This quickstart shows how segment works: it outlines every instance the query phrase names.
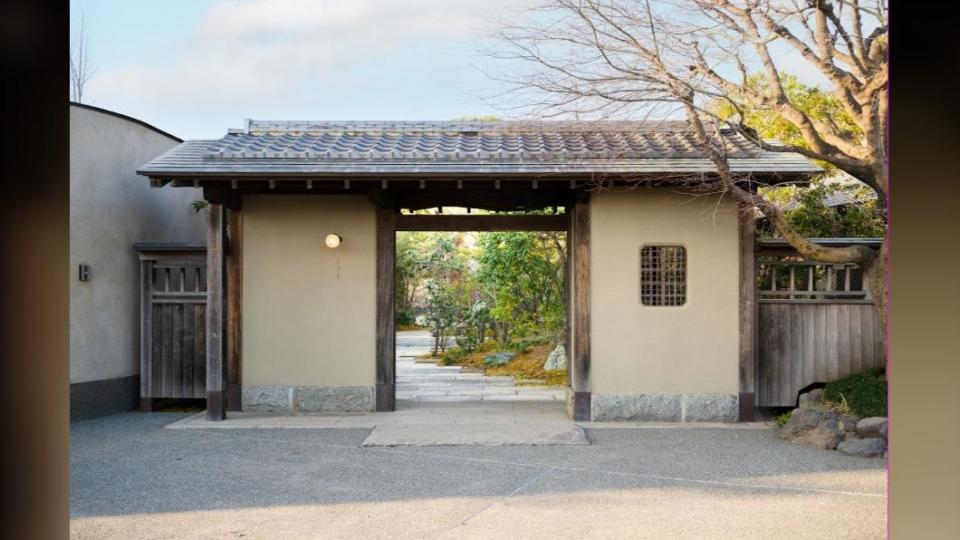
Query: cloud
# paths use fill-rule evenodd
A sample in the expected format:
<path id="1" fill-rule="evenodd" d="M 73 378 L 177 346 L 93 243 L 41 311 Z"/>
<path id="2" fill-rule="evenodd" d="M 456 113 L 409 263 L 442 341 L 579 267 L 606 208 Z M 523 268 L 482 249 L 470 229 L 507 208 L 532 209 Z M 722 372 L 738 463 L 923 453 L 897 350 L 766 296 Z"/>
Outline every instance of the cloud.
<path id="1" fill-rule="evenodd" d="M 394 57 L 402 48 L 436 42 L 438 46 L 479 38 L 512 2 L 505 0 L 465 1 L 433 0 L 221 0 L 213 4 L 182 42 L 112 69 L 101 68 L 86 89 L 95 102 L 120 110 L 152 110 L 154 115 L 175 106 L 198 112 L 211 108 L 232 108 L 261 100 L 301 100 L 321 87 L 326 91 L 347 91 L 362 78 L 359 74 L 370 67 L 370 62 Z M 430 58 L 410 58 L 403 61 L 424 62 Z"/>

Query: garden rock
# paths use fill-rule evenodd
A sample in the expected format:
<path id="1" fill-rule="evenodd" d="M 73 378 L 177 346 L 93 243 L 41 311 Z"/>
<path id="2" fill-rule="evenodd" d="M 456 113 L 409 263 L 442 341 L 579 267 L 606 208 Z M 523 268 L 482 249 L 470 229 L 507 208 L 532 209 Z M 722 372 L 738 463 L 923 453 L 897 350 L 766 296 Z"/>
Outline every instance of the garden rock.
<path id="1" fill-rule="evenodd" d="M 484 359 L 484 365 L 495 367 L 505 365 L 516 356 L 516 352 L 503 351 L 486 355 Z"/>
<path id="2" fill-rule="evenodd" d="M 841 453 L 847 455 L 867 457 L 880 457 L 884 455 L 887 449 L 887 445 L 885 440 L 881 438 L 866 438 L 862 439 L 854 439 L 843 441 L 837 446 L 837 450 Z"/>
<path id="3" fill-rule="evenodd" d="M 856 428 L 858 435 L 862 438 L 879 438 L 886 439 L 887 435 L 887 417 L 869 417 L 861 420 L 857 423 Z"/>
<path id="4" fill-rule="evenodd" d="M 567 368 L 567 358 L 565 348 L 563 344 L 558 344 L 554 350 L 549 355 L 543 367 L 544 370 L 562 370 Z"/>
<path id="5" fill-rule="evenodd" d="M 839 417 L 838 424 L 840 430 L 846 433 L 856 433 L 858 424 L 862 420 L 859 416 L 848 414 L 844 414 Z"/>
<path id="6" fill-rule="evenodd" d="M 781 429 L 780 436 L 785 439 L 823 449 L 835 449 L 845 439 L 840 419 L 840 415 L 836 412 L 828 409 L 816 408 L 798 408 L 793 410 L 787 422 Z"/>
<path id="7" fill-rule="evenodd" d="M 844 440 L 844 434 L 837 429 L 828 425 L 821 425 L 813 429 L 805 432 L 792 439 L 795 442 L 821 449 L 830 450 L 835 450 Z"/>
<path id="8" fill-rule="evenodd" d="M 780 436 L 786 439 L 790 439 L 806 431 L 816 428 L 824 418 L 826 412 L 818 409 L 798 409 L 793 410 L 790 417 L 786 423 L 781 429 Z"/>
<path id="9" fill-rule="evenodd" d="M 821 403 L 823 395 L 823 389 L 814 389 L 809 392 L 801 394 L 798 399 L 798 406 L 805 409 L 810 408 L 815 408 Z"/>

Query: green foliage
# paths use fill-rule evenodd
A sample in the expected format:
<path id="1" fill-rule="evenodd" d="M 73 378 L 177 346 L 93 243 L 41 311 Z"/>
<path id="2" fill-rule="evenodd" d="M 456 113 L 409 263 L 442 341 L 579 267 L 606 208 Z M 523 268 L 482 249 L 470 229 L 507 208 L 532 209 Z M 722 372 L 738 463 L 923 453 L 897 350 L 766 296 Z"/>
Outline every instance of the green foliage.
<path id="1" fill-rule="evenodd" d="M 857 140 L 862 137 L 862 132 L 844 108 L 836 96 L 815 86 L 806 85 L 790 74 L 782 73 L 780 76 L 785 94 L 790 103 L 810 117 L 836 126 L 837 130 L 841 135 Z M 775 111 L 764 108 L 751 108 L 741 109 L 742 115 L 726 100 L 717 100 L 710 107 L 721 119 L 739 122 L 755 130 L 760 137 L 766 139 L 776 139 L 786 144 L 805 148 L 809 147 L 797 126 Z M 769 94 L 771 90 L 764 74 L 758 73 L 748 77 L 748 85 L 762 94 Z M 826 162 L 816 162 L 829 173 L 835 172 L 836 168 Z"/>
<path id="2" fill-rule="evenodd" d="M 458 346 L 469 353 L 473 352 L 481 347 L 484 343 L 486 339 L 487 329 L 489 327 L 491 320 L 490 310 L 485 301 L 481 299 L 475 302 L 456 325 L 455 333 Z"/>
<path id="3" fill-rule="evenodd" d="M 883 214 L 879 211 L 875 200 L 846 206 L 842 210 L 825 206 L 822 201 L 823 196 L 839 188 L 816 181 L 808 190 L 791 186 L 771 188 L 761 191 L 766 199 L 783 204 L 796 199 L 800 205 L 786 213 L 791 226 L 806 237 L 884 237 L 886 228 Z M 835 95 L 818 87 L 804 84 L 794 76 L 782 73 L 781 78 L 786 96 L 790 103 L 811 118 L 833 125 L 841 136 L 856 141 L 863 137 L 863 133 Z M 745 108 L 738 112 L 728 101 L 719 99 L 711 104 L 710 109 L 722 119 L 743 124 L 754 130 L 761 139 L 775 139 L 789 145 L 810 148 L 797 126 L 774 110 L 763 108 Z M 770 89 L 764 74 L 757 73 L 748 78 L 748 85 L 760 93 L 769 93 Z M 825 171 L 824 178 L 838 171 L 831 163 L 814 160 Z M 761 231 L 762 235 L 772 236 L 772 231 Z M 863 186 L 859 191 L 868 193 L 870 188 Z"/>
<path id="4" fill-rule="evenodd" d="M 534 345 L 555 343 L 562 340 L 566 321 L 564 297 L 565 236 L 554 232 L 477 233 L 475 245 L 468 241 L 471 237 L 462 233 L 398 233 L 395 273 L 397 295 L 395 299 L 396 324 L 400 326 L 414 323 L 420 315 L 434 338 L 434 355 L 444 352 L 450 336 L 456 336 L 458 349 L 469 354 L 481 348 L 489 336 L 494 336 L 500 346 L 520 351 L 528 350 Z"/>
<path id="5" fill-rule="evenodd" d="M 419 232 L 401 232 L 397 234 L 395 268 L 395 324 L 400 325 L 407 325 L 415 323 L 418 308 L 414 304 L 418 289 L 427 272 L 427 259 L 431 246 L 431 239 L 427 234 Z"/>
<path id="6" fill-rule="evenodd" d="M 191 207 L 194 211 L 198 213 L 208 207 L 208 201 L 200 199 L 202 200 L 195 200 L 191 203 Z"/>
<path id="7" fill-rule="evenodd" d="M 775 421 L 778 427 L 782 427 L 789 421 L 792 411 L 787 412 L 782 414 L 775 417 Z"/>
<path id="8" fill-rule="evenodd" d="M 407 308 L 404 308 L 396 310 L 395 315 L 395 325 L 399 327 L 400 326 L 411 326 L 415 324 L 415 316 L 412 309 Z"/>
<path id="9" fill-rule="evenodd" d="M 560 341 L 565 323 L 564 286 L 564 259 L 562 237 L 541 233 L 515 232 L 496 232 L 483 235 L 479 242 L 477 281 L 485 297 L 490 299 L 490 314 L 501 345 L 520 339 L 535 341 Z"/>
<path id="10" fill-rule="evenodd" d="M 876 368 L 845 377 L 827 384 L 824 391 L 824 400 L 846 407 L 855 414 L 866 417 L 887 415 L 887 385 L 882 369 Z"/>
<path id="11" fill-rule="evenodd" d="M 861 201 L 840 207 L 829 207 L 823 202 L 824 197 L 843 188 L 837 184 L 830 184 L 822 182 L 813 182 L 809 188 L 799 188 L 792 186 L 772 188 L 764 191 L 762 196 L 783 206 L 794 200 L 798 203 L 795 207 L 786 211 L 785 216 L 793 229 L 807 237 L 884 237 L 886 228 L 884 217 L 875 199 Z M 870 190 L 866 186 L 854 189 L 856 195 L 864 195 Z M 762 236 L 773 236 L 774 231 L 761 231 Z"/>
<path id="12" fill-rule="evenodd" d="M 468 273 L 465 254 L 460 248 L 462 235 L 445 234 L 437 236 L 425 260 L 427 271 L 425 283 L 425 320 L 435 340 L 434 353 L 443 352 L 446 348 L 446 338 L 460 321 L 465 320 L 467 311 L 471 308 L 473 283 Z"/>
<path id="13" fill-rule="evenodd" d="M 440 363 L 445 366 L 456 365 L 458 361 L 468 356 L 472 351 L 465 350 L 461 347 L 455 346 L 456 347 L 451 347 L 446 350 L 441 357 Z"/>

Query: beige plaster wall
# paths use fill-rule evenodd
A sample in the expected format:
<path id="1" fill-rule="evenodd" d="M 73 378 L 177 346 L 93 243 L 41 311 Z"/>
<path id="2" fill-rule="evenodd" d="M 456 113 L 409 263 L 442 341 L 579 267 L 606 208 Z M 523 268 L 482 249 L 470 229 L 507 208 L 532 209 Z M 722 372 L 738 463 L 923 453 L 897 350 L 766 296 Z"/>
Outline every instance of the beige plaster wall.
<path id="1" fill-rule="evenodd" d="M 139 374 L 139 312 L 140 272 L 137 254 L 131 246 L 136 242 L 168 242 L 205 243 L 204 216 L 193 211 L 190 203 L 202 197 L 201 190 L 192 188 L 151 188 L 148 178 L 135 174 L 138 167 L 178 144 L 177 140 L 135 122 L 101 111 L 70 105 L 70 269 L 62 269 L 70 278 L 70 383 L 79 383 L 133 376 Z M 79 264 L 90 265 L 89 281 L 78 281 Z"/>
<path id="2" fill-rule="evenodd" d="M 359 195 L 300 196 L 284 195 L 254 195 L 243 198 L 244 223 L 242 348 L 244 385 L 341 386 L 371 386 L 375 384 L 375 208 L 366 197 Z M 331 249 L 324 245 L 325 235 L 336 232 L 344 239 L 339 248 Z"/>
<path id="3" fill-rule="evenodd" d="M 738 393 L 738 224 L 735 204 L 727 198 L 720 201 L 715 197 L 696 198 L 666 189 L 643 189 L 630 193 L 599 193 L 591 199 L 591 310 L 591 391 L 596 394 L 687 393 Z M 683 244 L 688 250 L 688 292 L 686 305 L 679 307 L 649 307 L 640 304 L 640 250 L 643 244 Z"/>

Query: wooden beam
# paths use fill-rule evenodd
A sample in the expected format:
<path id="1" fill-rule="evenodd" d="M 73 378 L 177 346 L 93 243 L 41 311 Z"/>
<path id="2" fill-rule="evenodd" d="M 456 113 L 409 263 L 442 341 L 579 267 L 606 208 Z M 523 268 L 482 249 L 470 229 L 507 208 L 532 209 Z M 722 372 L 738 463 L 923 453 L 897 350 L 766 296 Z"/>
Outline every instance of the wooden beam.
<path id="1" fill-rule="evenodd" d="M 396 216 L 396 230 L 401 231 L 564 231 L 568 229 L 567 216 L 562 214 L 556 215 L 496 215 L 438 214 L 436 215 L 404 215 Z"/>
<path id="2" fill-rule="evenodd" d="M 591 357 L 590 332 L 591 317 L 590 274 L 590 231 L 591 225 L 589 201 L 586 194 L 572 205 L 572 244 L 569 249 L 573 259 L 573 325 L 572 377 L 571 386 L 574 392 L 574 419 L 578 421 L 591 421 L 590 368 Z"/>
<path id="3" fill-rule="evenodd" d="M 218 186 L 207 186 L 203 187 L 203 192 L 204 198 L 208 203 L 221 205 L 230 210 L 240 210 L 242 205 L 242 195 L 240 191 L 228 188 L 223 184 Z"/>
<path id="4" fill-rule="evenodd" d="M 395 279 L 394 272 L 395 259 L 396 213 L 392 207 L 384 205 L 377 208 L 376 215 L 376 378 L 375 405 L 377 411 L 395 411 L 395 343 L 394 310 Z"/>
<path id="5" fill-rule="evenodd" d="M 225 209 L 221 204 L 211 203 L 207 210 L 207 292 L 206 321 L 206 360 L 207 420 L 220 421 L 226 418 L 225 397 L 224 393 L 226 381 L 224 366 L 225 341 L 224 336 L 225 325 L 224 310 L 224 273 L 225 219 Z"/>
<path id="6" fill-rule="evenodd" d="M 243 215 L 241 211 L 232 210 L 228 212 L 229 226 L 229 248 L 226 254 L 226 354 L 227 361 L 226 368 L 226 406 L 229 411 L 242 411 L 242 357 L 241 353 L 242 293 L 242 269 Z"/>
<path id="7" fill-rule="evenodd" d="M 757 361 L 757 318 L 758 314 L 756 274 L 755 231 L 755 216 L 753 206 L 741 204 L 738 208 L 739 232 L 739 271 L 740 275 L 739 286 L 739 420 L 750 421 L 754 419 Z"/>

